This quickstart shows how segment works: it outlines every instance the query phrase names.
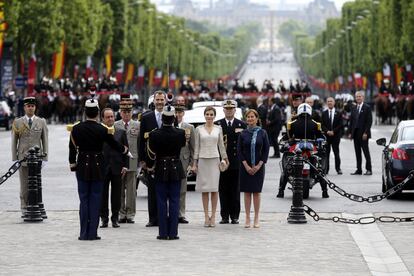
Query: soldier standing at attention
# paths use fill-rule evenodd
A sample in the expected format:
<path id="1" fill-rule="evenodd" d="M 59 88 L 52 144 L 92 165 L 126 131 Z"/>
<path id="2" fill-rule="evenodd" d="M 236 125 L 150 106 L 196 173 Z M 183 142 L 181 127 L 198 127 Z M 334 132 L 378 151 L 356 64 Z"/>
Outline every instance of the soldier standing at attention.
<path id="1" fill-rule="evenodd" d="M 165 240 L 174 240 L 179 239 L 178 234 L 178 229 L 179 209 L 181 181 L 185 177 L 184 170 L 181 163 L 180 156 L 181 149 L 186 143 L 185 130 L 174 127 L 175 115 L 175 111 L 173 107 L 169 105 L 163 108 L 162 115 L 162 127 L 149 133 L 149 137 L 148 152 L 154 155 L 155 159 L 155 184 L 157 208 L 158 212 L 159 234 L 156 239 Z"/>
<path id="2" fill-rule="evenodd" d="M 230 218 L 232 224 L 239 224 L 240 204 L 239 165 L 240 167 L 237 154 L 237 146 L 239 134 L 246 128 L 246 124 L 242 121 L 236 118 L 235 115 L 237 104 L 234 100 L 228 100 L 224 102 L 223 107 L 225 117 L 216 123 L 221 126 L 223 131 L 223 139 L 229 161 L 229 166 L 227 170 L 220 173 L 219 188 L 219 194 L 221 210 L 220 211 L 221 219 L 220 224 L 228 224 Z"/>
<path id="3" fill-rule="evenodd" d="M 12 160 L 15 161 L 23 159 L 30 148 L 36 146 L 40 147 L 40 153 L 44 156 L 42 161 L 47 161 L 48 145 L 48 128 L 45 119 L 35 116 L 36 106 L 36 99 L 33 97 L 26 97 L 24 100 L 24 109 L 25 115 L 15 120 L 12 127 Z M 24 215 L 27 207 L 28 199 L 28 168 L 25 161 L 19 169 L 20 187 L 20 202 L 22 214 Z"/>
<path id="4" fill-rule="evenodd" d="M 86 101 L 85 106 L 86 121 L 78 123 L 72 126 L 68 126 L 68 130 L 71 131 L 69 146 L 69 161 L 71 171 L 76 171 L 76 176 L 78 184 L 78 191 L 80 202 L 80 233 L 79 240 L 98 240 L 102 239 L 97 235 L 97 230 L 99 222 L 99 215 L 103 186 L 103 165 L 104 163 L 102 151 L 104 142 L 117 151 L 124 154 L 128 153 L 128 148 L 117 142 L 114 138 L 114 129 L 106 126 L 97 122 L 99 113 L 99 108 L 97 100 L 92 99 Z"/>

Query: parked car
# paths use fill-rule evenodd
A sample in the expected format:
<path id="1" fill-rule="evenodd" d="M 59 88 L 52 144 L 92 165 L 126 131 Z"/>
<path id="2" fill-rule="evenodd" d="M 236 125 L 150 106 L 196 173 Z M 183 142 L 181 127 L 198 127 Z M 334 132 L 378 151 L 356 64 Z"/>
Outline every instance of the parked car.
<path id="1" fill-rule="evenodd" d="M 225 117 L 224 112 L 222 107 L 223 101 L 203 101 L 199 102 L 194 102 L 191 110 L 186 110 L 183 119 L 184 122 L 192 124 L 196 127 L 200 125 L 205 123 L 204 113 L 204 109 L 208 106 L 212 106 L 216 109 L 216 114 L 215 121 L 221 120 Z M 235 118 L 240 119 L 242 119 L 242 112 L 241 108 L 236 108 Z"/>
<path id="2" fill-rule="evenodd" d="M 387 143 L 386 138 L 381 138 L 376 141 L 377 145 L 384 146 L 382 157 L 382 191 L 384 192 L 404 180 L 408 175 L 411 170 L 414 170 L 414 120 L 409 120 L 407 121 L 401 121 L 397 126 L 394 131 L 388 144 Z M 414 190 L 414 181 L 411 181 L 404 186 L 403 190 Z M 395 197 L 402 192 L 398 192 L 391 197 Z"/>
<path id="3" fill-rule="evenodd" d="M 11 128 L 14 117 L 9 106 L 8 105 L 6 101 L 0 101 L 0 127 L 4 127 L 6 130 L 10 130 Z"/>

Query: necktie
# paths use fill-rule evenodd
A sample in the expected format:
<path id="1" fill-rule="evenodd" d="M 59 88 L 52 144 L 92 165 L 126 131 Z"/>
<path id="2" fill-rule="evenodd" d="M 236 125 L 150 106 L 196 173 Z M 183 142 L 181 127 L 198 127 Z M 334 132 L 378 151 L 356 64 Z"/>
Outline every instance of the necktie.
<path id="1" fill-rule="evenodd" d="M 359 103 L 358 108 L 358 115 L 360 113 L 361 109 L 361 105 Z"/>
<path id="2" fill-rule="evenodd" d="M 332 123 L 333 125 L 332 118 L 332 110 L 329 110 L 329 117 L 330 127 L 332 131 Z"/>
<path id="3" fill-rule="evenodd" d="M 28 124 L 31 129 L 32 126 L 32 120 L 33 119 L 29 118 Z"/>
<path id="4" fill-rule="evenodd" d="M 161 114 L 159 111 L 157 114 L 157 123 L 159 129 L 161 126 Z"/>
<path id="5" fill-rule="evenodd" d="M 231 121 L 228 121 L 228 127 L 229 127 L 233 126 L 231 125 Z"/>
<path id="6" fill-rule="evenodd" d="M 128 128 L 128 122 L 126 122 L 125 125 L 125 130 L 129 129 Z"/>

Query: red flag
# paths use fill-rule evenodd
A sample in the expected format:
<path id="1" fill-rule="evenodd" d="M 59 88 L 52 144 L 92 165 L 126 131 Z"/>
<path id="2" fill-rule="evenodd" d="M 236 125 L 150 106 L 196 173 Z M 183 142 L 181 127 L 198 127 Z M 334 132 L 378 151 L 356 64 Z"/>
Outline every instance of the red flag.
<path id="1" fill-rule="evenodd" d="M 27 79 L 28 87 L 28 94 L 30 97 L 33 93 L 36 77 L 36 61 L 35 50 L 35 45 L 33 42 L 32 47 L 32 54 L 29 62 L 28 71 L 28 81 Z"/>
<path id="2" fill-rule="evenodd" d="M 142 66 L 139 66 L 138 70 L 137 87 L 137 89 L 139 89 L 143 87 L 144 85 L 145 69 L 144 65 L 140 65 Z"/>
<path id="3" fill-rule="evenodd" d="M 92 57 L 90 56 L 87 57 L 86 65 L 85 78 L 88 79 L 92 72 Z"/>

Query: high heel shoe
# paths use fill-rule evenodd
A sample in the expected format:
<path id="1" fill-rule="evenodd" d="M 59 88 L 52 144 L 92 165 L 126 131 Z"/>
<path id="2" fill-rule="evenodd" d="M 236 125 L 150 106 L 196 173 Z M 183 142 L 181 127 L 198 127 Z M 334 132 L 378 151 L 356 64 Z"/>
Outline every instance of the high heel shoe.
<path id="1" fill-rule="evenodd" d="M 214 228 L 216 226 L 215 223 L 215 218 L 213 219 L 214 218 L 210 218 L 210 225 L 209 226 Z"/>
<path id="2" fill-rule="evenodd" d="M 254 226 L 254 228 L 260 228 L 260 226 L 259 221 L 255 221 Z"/>
<path id="3" fill-rule="evenodd" d="M 250 220 L 246 220 L 244 228 L 250 228 L 251 227 L 250 222 Z"/>
<path id="4" fill-rule="evenodd" d="M 204 227 L 210 227 L 210 219 L 209 217 L 206 221 L 205 219 Z"/>

